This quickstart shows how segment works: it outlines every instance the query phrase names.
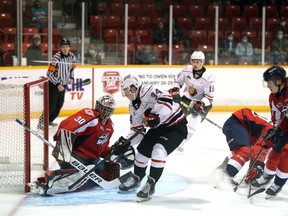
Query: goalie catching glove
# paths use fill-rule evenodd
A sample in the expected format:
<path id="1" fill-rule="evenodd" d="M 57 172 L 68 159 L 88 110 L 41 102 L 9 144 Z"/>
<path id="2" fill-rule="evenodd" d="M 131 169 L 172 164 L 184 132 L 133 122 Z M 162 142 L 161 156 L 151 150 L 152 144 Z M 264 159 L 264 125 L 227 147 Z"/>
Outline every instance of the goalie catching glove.
<path id="1" fill-rule="evenodd" d="M 131 142 L 128 142 L 127 139 L 126 139 L 122 136 L 121 136 L 112 147 L 112 152 L 114 155 L 118 155 L 123 154 L 127 151 L 129 147 Z"/>
<path id="2" fill-rule="evenodd" d="M 154 128 L 158 126 L 160 122 L 160 119 L 158 114 L 152 113 L 151 114 L 151 110 L 153 109 L 149 108 L 145 111 L 144 116 L 144 118 L 142 122 L 144 123 L 146 127 Z"/>

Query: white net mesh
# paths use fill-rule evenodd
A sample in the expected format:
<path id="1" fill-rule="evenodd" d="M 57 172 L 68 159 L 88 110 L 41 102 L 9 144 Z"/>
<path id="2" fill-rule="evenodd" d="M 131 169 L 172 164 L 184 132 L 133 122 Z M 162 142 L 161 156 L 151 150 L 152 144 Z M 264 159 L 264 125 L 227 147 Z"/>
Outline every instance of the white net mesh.
<path id="1" fill-rule="evenodd" d="M 25 84 L 36 80 L 24 79 L 11 79 L 11 80 L 0 81 L 0 94 L 2 100 L 0 106 L 0 187 L 0 191 L 24 191 L 25 182 L 30 178 L 31 172 L 26 170 L 27 166 L 31 167 L 32 170 L 42 170 L 44 163 L 44 147 L 43 142 L 33 135 L 28 134 L 30 137 L 30 143 L 25 130 L 22 126 L 15 121 L 17 119 L 25 123 L 29 118 L 30 124 L 30 128 L 43 135 L 43 130 L 39 130 L 39 125 L 41 125 L 43 129 L 43 122 L 38 122 L 44 119 L 39 117 L 43 114 L 44 108 L 44 98 L 43 81 L 27 87 L 30 93 L 26 92 L 24 86 Z M 31 149 L 29 152 L 29 145 Z"/>

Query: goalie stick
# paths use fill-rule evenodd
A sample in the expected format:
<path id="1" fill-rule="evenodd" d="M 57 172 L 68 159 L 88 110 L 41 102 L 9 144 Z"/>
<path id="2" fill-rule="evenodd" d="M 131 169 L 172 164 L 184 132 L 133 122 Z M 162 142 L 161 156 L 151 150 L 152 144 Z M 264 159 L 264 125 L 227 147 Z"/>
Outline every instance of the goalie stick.
<path id="1" fill-rule="evenodd" d="M 87 170 L 82 171 L 83 170 L 77 169 L 79 170 L 85 173 L 85 175 L 84 175 L 74 183 L 68 187 L 74 188 L 73 187 L 79 183 L 88 176 L 89 178 L 99 185 L 100 185 L 99 183 L 102 183 L 102 187 L 105 189 L 109 189 L 116 187 L 122 182 L 117 179 L 116 178 L 116 183 L 118 184 L 113 183 L 113 187 L 112 184 L 110 185 L 103 183 L 105 180 L 103 179 L 98 175 L 94 172 L 100 164 L 106 162 L 104 161 L 108 159 L 113 155 L 113 151 L 112 153 L 105 157 L 100 163 L 96 165 L 90 170 L 89 171 Z M 127 139 L 123 145 L 129 144 L 128 143 L 142 132 L 146 129 L 143 127 L 132 135 L 132 136 Z M 96 174 L 99 179 L 95 179 L 90 176 L 94 174 Z M 72 165 L 76 168 L 78 168 L 78 164 L 73 164 L 72 162 Z M 131 176 L 132 173 L 133 172 L 129 172 Z M 75 157 L 74 159 L 76 160 Z M 100 182 L 98 183 L 99 180 Z M 113 181 L 115 181 L 114 179 Z M 104 187 L 105 185 L 105 188 Z"/>
<path id="2" fill-rule="evenodd" d="M 234 192 L 236 192 L 241 184 L 247 176 L 248 175 L 250 171 L 253 167 L 256 162 L 256 161 L 264 149 L 263 147 L 262 147 L 249 167 L 247 171 L 243 177 L 240 181 L 233 189 Z M 285 117 L 286 116 L 284 112 L 282 119 L 281 117 L 281 119 L 277 125 L 276 123 L 274 127 L 273 128 L 273 132 L 275 132 L 269 135 L 271 136 L 264 136 L 261 142 L 262 143 L 266 140 L 270 138 L 271 138 L 272 134 L 273 136 L 274 134 L 278 128 L 282 121 Z M 249 194 L 248 195 L 249 197 Z"/>
<path id="3" fill-rule="evenodd" d="M 123 182 L 127 180 L 131 175 L 132 177 L 132 173 L 131 171 L 118 178 L 111 181 L 107 181 L 102 178 L 97 174 L 94 172 L 103 160 L 104 163 L 110 156 L 111 158 L 112 153 L 111 153 L 103 159 L 100 163 L 89 169 L 83 164 L 71 155 L 71 165 L 73 165 L 76 169 L 85 174 L 79 179 L 71 185 L 67 187 L 69 191 L 79 184 L 83 179 L 87 177 L 104 189 L 110 189 L 114 188 L 118 186 Z M 54 145 L 40 135 L 35 131 L 30 128 L 26 125 L 20 120 L 16 118 L 16 122 L 22 126 L 28 131 L 34 135 L 52 148 L 54 148 Z M 146 129 L 142 128 L 130 137 L 125 143 L 129 142 L 143 131 Z"/>

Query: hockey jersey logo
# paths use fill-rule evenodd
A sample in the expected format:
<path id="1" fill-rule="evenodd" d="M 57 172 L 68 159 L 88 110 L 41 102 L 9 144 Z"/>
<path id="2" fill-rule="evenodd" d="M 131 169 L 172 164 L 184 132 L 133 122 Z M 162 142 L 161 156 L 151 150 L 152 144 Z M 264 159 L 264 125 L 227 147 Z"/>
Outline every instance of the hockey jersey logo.
<path id="1" fill-rule="evenodd" d="M 103 145 L 107 142 L 109 135 L 108 133 L 104 133 L 106 134 L 102 134 L 98 139 L 97 144 L 98 145 L 102 146 Z"/>

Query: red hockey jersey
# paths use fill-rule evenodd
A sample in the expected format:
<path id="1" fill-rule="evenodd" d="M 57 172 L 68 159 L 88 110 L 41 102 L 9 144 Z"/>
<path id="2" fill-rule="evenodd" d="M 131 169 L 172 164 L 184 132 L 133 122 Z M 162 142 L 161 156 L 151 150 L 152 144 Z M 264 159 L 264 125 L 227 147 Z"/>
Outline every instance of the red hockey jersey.
<path id="1" fill-rule="evenodd" d="M 108 120 L 105 125 L 102 125 L 99 118 L 99 114 L 95 109 L 85 108 L 71 116 L 62 121 L 58 128 L 57 132 L 54 136 L 54 140 L 56 140 L 58 134 L 61 129 L 64 129 L 74 133 L 76 137 L 73 146 L 72 153 L 74 153 L 85 159 L 94 159 L 100 157 L 104 158 L 111 152 L 111 148 L 109 146 L 109 142 L 112 135 L 114 131 L 112 122 L 110 118 Z"/>

